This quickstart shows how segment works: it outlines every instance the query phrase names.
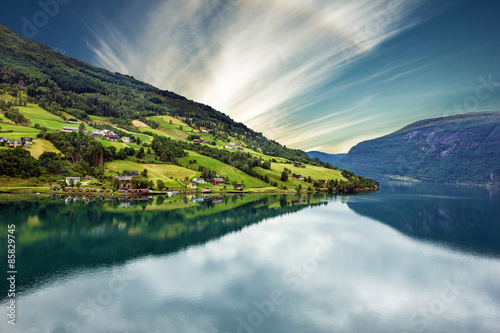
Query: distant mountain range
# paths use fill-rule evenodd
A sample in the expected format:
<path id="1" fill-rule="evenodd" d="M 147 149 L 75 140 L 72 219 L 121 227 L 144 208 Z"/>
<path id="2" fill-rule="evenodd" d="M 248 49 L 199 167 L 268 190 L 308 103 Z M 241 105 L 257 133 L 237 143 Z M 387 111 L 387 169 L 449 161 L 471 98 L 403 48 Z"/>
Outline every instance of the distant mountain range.
<path id="1" fill-rule="evenodd" d="M 326 163 L 329 163 L 333 165 L 339 160 L 348 154 L 342 153 L 344 154 L 330 154 L 317 151 L 308 151 L 307 154 L 310 158 L 317 158 Z"/>
<path id="2" fill-rule="evenodd" d="M 428 182 L 459 183 L 500 184 L 500 112 L 481 112 L 464 114 L 424 120 L 413 123 L 389 135 L 372 140 L 362 142 L 352 148 L 346 156 L 332 164 L 338 167 L 346 168 L 360 175 L 380 178 L 410 178 Z"/>

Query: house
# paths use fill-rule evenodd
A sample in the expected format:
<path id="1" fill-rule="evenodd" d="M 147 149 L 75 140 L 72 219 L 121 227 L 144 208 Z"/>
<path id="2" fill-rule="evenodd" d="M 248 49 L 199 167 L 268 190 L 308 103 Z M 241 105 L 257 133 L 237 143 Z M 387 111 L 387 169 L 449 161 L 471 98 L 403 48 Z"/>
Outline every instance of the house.
<path id="1" fill-rule="evenodd" d="M 200 143 L 204 142 L 204 140 L 202 139 L 193 139 L 193 142 Z"/>
<path id="2" fill-rule="evenodd" d="M 10 139 L 9 141 L 9 138 L 5 137 L 1 137 L 0 139 L 0 143 L 4 142 L 9 143 Z"/>
<path id="3" fill-rule="evenodd" d="M 197 188 L 197 183 L 193 183 L 195 182 L 187 184 L 187 188 Z"/>
<path id="4" fill-rule="evenodd" d="M 122 141 L 125 143 L 130 143 L 131 141 L 129 137 L 122 137 Z"/>
<path id="5" fill-rule="evenodd" d="M 115 178 L 118 178 L 121 182 L 123 184 L 131 184 L 132 177 L 130 176 L 115 176 Z"/>
<path id="6" fill-rule="evenodd" d="M 298 180 L 303 181 L 305 181 L 305 177 L 298 177 Z"/>
<path id="7" fill-rule="evenodd" d="M 131 177 L 138 176 L 139 176 L 139 172 L 134 170 L 127 170 L 126 172 L 125 170 L 125 175 L 128 176 L 133 176 Z"/>
<path id="8" fill-rule="evenodd" d="M 29 143 L 29 144 L 33 143 L 33 138 L 25 137 L 21 137 L 21 142 L 25 143 Z"/>
<path id="9" fill-rule="evenodd" d="M 119 137 L 115 134 L 114 133 L 109 135 L 108 136 L 108 140 L 111 141 L 115 142 L 119 140 Z"/>
<path id="10" fill-rule="evenodd" d="M 206 130 L 200 130 L 200 133 L 204 134 L 208 134 L 208 131 Z"/>
<path id="11" fill-rule="evenodd" d="M 74 185 L 79 182 L 80 182 L 80 177 L 66 177 L 66 184 L 69 185 L 70 185 L 70 181 L 73 180 L 73 185 Z"/>
<path id="12" fill-rule="evenodd" d="M 231 150 L 236 149 L 231 146 L 231 145 L 227 145 L 223 148 Z"/>
<path id="13" fill-rule="evenodd" d="M 240 147 L 235 148 L 240 151 L 243 151 L 243 149 L 244 148 Z"/>
<path id="14" fill-rule="evenodd" d="M 24 147 L 27 148 L 31 147 L 30 146 L 30 143 L 26 142 L 25 144 L 24 142 Z"/>
<path id="15" fill-rule="evenodd" d="M 201 178 L 194 178 L 193 181 L 194 182 L 198 184 L 204 184 L 206 183 L 205 179 Z"/>
<path id="16" fill-rule="evenodd" d="M 206 186 L 205 185 L 202 189 L 202 192 L 206 193 L 211 192 L 210 188 Z"/>
<path id="17" fill-rule="evenodd" d="M 91 135 L 92 137 L 96 138 L 103 137 L 105 135 L 103 131 L 97 130 L 92 130 Z"/>
<path id="18" fill-rule="evenodd" d="M 9 147 L 18 147 L 22 145 L 22 142 L 21 141 L 13 140 L 9 142 Z"/>
<path id="19" fill-rule="evenodd" d="M 74 132 L 74 131 L 78 132 L 78 128 L 76 127 L 63 126 L 62 131 L 65 132 Z"/>
<path id="20" fill-rule="evenodd" d="M 296 178 L 300 178 L 303 177 L 299 174 L 293 174 L 293 177 Z"/>
<path id="21" fill-rule="evenodd" d="M 236 145 L 234 142 L 230 142 L 229 145 L 233 146 Z"/>
<path id="22" fill-rule="evenodd" d="M 194 130 L 194 133 L 200 133 L 200 131 L 198 130 Z"/>
<path id="23" fill-rule="evenodd" d="M 223 201 L 223 197 L 221 196 L 216 196 L 211 198 L 212 203 L 216 204 L 217 203 L 222 203 Z"/>
<path id="24" fill-rule="evenodd" d="M 222 186 L 225 185 L 224 179 L 222 178 L 213 178 L 211 182 L 213 182 L 211 183 L 218 186 Z"/>

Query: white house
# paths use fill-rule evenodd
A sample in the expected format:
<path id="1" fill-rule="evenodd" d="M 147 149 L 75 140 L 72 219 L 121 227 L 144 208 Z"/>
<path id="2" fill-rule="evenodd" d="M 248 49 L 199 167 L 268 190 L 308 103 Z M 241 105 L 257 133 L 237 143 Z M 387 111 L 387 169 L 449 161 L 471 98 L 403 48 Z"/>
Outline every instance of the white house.
<path id="1" fill-rule="evenodd" d="M 103 137 L 104 136 L 104 132 L 99 130 L 92 130 L 91 136 L 95 138 L 99 137 Z"/>
<path id="2" fill-rule="evenodd" d="M 193 182 L 200 184 L 204 184 L 206 183 L 205 179 L 201 178 L 195 178 L 194 177 Z"/>
<path id="3" fill-rule="evenodd" d="M 125 143 L 130 143 L 131 141 L 129 137 L 122 137 L 122 141 Z"/>
<path id="4" fill-rule="evenodd" d="M 65 132 L 74 132 L 75 130 L 77 133 L 79 129 L 76 127 L 63 126 L 62 131 Z"/>

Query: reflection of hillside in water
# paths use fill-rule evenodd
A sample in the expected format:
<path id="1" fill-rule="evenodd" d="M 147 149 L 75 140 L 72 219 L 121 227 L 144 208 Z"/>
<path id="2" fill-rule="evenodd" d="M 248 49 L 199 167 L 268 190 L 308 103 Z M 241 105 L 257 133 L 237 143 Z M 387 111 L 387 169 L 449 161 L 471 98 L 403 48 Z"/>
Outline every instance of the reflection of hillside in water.
<path id="1" fill-rule="evenodd" d="M 481 187 L 422 184 L 411 185 L 407 184 L 384 184 L 378 193 L 370 195 L 348 202 L 348 206 L 356 213 L 379 221 L 411 237 L 427 241 L 436 242 L 463 251 L 478 254 L 500 256 L 500 198 L 498 189 Z"/>
<path id="2" fill-rule="evenodd" d="M 153 254 L 160 255 L 175 252 L 197 244 L 204 243 L 269 218 L 299 211 L 305 207 L 321 203 L 310 197 L 272 195 L 246 196 L 218 196 L 191 198 L 177 196 L 173 198 L 159 197 L 142 197 L 138 200 L 72 200 L 63 198 L 5 203 L 0 203 L 1 227 L 6 230 L 8 224 L 16 224 L 17 250 L 16 256 L 17 260 L 19 285 L 21 289 L 28 288 L 36 282 L 49 278 L 55 274 L 60 275 L 74 270 L 111 264 L 118 264 L 137 257 Z M 6 247 L 2 238 L 0 246 Z M 2 295 L 6 295 L 3 289 Z"/>

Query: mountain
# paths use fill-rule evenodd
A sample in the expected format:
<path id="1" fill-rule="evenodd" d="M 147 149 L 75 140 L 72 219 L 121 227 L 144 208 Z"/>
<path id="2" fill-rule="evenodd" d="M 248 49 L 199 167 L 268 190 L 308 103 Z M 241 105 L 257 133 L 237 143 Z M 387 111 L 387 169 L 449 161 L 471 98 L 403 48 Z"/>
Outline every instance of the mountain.
<path id="1" fill-rule="evenodd" d="M 304 151 L 287 148 L 206 105 L 195 102 L 169 91 L 162 90 L 128 76 L 94 67 L 78 60 L 70 58 L 52 50 L 46 45 L 29 40 L 0 25 L 0 131 L 7 140 L 0 141 L 0 176 L 0 185 L 8 185 L 8 177 L 27 179 L 26 184 L 48 185 L 61 181 L 61 177 L 68 176 L 80 177 L 93 176 L 108 186 L 117 189 L 122 185 L 115 176 L 132 170 L 142 175 L 133 179 L 131 186 L 135 188 L 186 188 L 193 178 L 223 178 L 226 184 L 214 189 L 226 191 L 226 185 L 239 188 L 273 190 L 302 189 L 310 191 L 322 189 L 339 192 L 346 192 L 378 188 L 376 181 L 359 177 L 348 171 L 335 169 L 329 164 L 309 157 Z M 5 145 L 20 145 L 18 140 L 36 137 L 34 144 L 11 150 Z M 113 135 L 105 134 L 101 130 L 113 131 Z"/>
<path id="2" fill-rule="evenodd" d="M 168 115 L 181 118 L 188 126 L 211 129 L 216 138 L 221 140 L 229 138 L 238 140 L 248 147 L 253 147 L 260 152 L 270 156 L 278 156 L 305 162 L 310 160 L 304 151 L 287 148 L 240 123 L 234 121 L 228 116 L 207 105 L 197 103 L 170 91 L 162 90 L 143 82 L 137 80 L 130 76 L 112 72 L 92 66 L 54 51 L 46 45 L 29 40 L 0 25 L 0 84 L 18 85 L 20 90 L 25 90 L 28 97 L 49 112 L 62 111 L 80 120 L 88 120 L 90 115 L 110 118 L 125 129 L 132 130 L 132 120 L 157 115 Z"/>
<path id="3" fill-rule="evenodd" d="M 413 123 L 389 135 L 372 140 L 362 142 L 352 148 L 346 156 L 337 162 L 337 166 L 351 170 L 364 176 L 377 177 L 407 177 L 428 182 L 500 184 L 500 112 L 481 112 L 464 114 L 424 120 Z"/>
<path id="4" fill-rule="evenodd" d="M 336 162 L 346 156 L 348 154 L 343 153 L 339 154 L 330 154 L 322 152 L 316 151 L 308 151 L 307 154 L 310 158 L 317 158 L 322 161 L 326 163 L 331 163 L 329 164 L 335 165 Z"/>

